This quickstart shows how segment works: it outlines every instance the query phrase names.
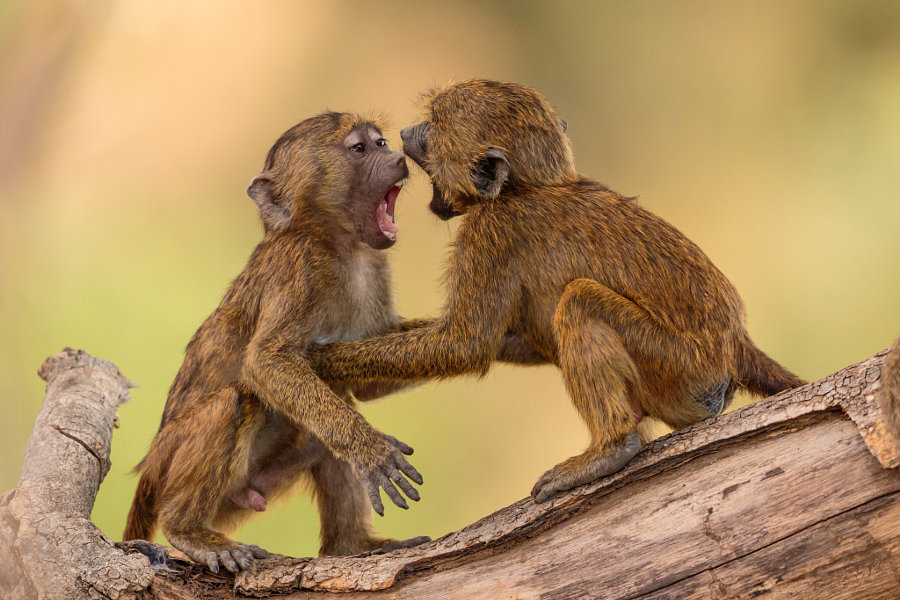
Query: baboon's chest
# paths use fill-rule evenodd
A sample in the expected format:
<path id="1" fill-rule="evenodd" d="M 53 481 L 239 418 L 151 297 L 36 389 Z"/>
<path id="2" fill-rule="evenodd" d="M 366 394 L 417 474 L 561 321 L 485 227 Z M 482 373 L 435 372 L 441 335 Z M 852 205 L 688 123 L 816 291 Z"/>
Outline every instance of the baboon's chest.
<path id="1" fill-rule="evenodd" d="M 349 260 L 339 272 L 335 273 L 335 280 L 341 284 L 336 286 L 326 311 L 327 315 L 316 338 L 316 343 L 327 343 L 339 341 L 354 341 L 385 331 L 393 324 L 393 306 L 390 289 L 389 273 L 383 266 L 363 255 Z"/>

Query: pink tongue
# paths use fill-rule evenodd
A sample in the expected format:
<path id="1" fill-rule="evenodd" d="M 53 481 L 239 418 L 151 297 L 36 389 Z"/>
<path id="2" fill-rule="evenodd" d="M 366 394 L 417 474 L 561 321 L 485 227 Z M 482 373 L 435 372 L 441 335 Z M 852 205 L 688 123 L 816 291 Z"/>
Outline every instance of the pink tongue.
<path id="1" fill-rule="evenodd" d="M 393 215 L 395 202 L 400 191 L 400 187 L 394 186 L 388 192 L 379 204 L 377 208 L 376 214 L 379 226 L 382 232 L 389 237 L 394 237 L 399 229 L 393 221 Z"/>

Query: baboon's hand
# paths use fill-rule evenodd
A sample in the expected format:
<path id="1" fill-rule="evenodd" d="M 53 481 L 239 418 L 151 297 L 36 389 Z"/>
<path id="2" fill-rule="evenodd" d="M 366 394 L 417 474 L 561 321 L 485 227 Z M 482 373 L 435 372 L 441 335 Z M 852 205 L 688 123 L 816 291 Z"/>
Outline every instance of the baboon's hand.
<path id="1" fill-rule="evenodd" d="M 414 452 L 411 447 L 391 436 L 379 433 L 380 437 L 363 460 L 356 462 L 355 466 L 366 490 L 375 511 L 380 515 L 384 516 L 384 509 L 380 496 L 379 488 L 383 488 L 390 499 L 398 506 L 404 509 L 408 508 L 406 501 L 397 489 L 397 486 L 411 499 L 417 502 L 420 498 L 418 492 L 403 475 L 420 485 L 424 482 L 417 470 L 409 464 L 403 455 L 410 455 Z"/>

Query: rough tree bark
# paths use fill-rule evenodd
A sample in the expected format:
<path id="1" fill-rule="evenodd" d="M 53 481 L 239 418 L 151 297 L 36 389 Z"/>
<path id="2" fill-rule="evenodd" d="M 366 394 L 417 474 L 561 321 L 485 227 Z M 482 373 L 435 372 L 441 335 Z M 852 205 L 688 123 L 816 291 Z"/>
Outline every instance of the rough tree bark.
<path id="1" fill-rule="evenodd" d="M 136 592 L 146 588 L 153 581 L 147 558 L 122 553 L 90 520 L 91 511 L 101 482 L 110 468 L 110 445 L 118 405 L 128 400 L 130 383 L 112 363 L 68 348 L 44 362 L 37 374 L 48 383 L 44 404 L 26 447 L 22 471 L 17 488 L 0 497 L 0 597 L 11 599 L 44 597 L 51 598 L 116 598 L 126 591 Z"/>
<path id="2" fill-rule="evenodd" d="M 127 400 L 129 383 L 113 364 L 70 349 L 46 360 L 39 373 L 48 383 L 44 405 L 27 448 L 19 487 L 0 498 L 0 598 L 124 598 L 157 599 L 260 597 L 317 598 L 642 598 L 846 598 L 874 600 L 900 597 L 900 462 L 899 414 L 885 414 L 878 402 L 886 351 L 823 379 L 669 435 L 648 445 L 623 471 L 538 505 L 526 498 L 456 532 L 419 547 L 376 556 L 309 558 L 274 557 L 261 562 L 256 572 L 238 576 L 214 575 L 169 548 L 170 572 L 154 572 L 144 555 L 122 552 L 90 522 L 89 515 L 98 487 L 109 467 L 110 440 L 117 405 Z M 900 361 L 900 344 L 891 355 Z"/>

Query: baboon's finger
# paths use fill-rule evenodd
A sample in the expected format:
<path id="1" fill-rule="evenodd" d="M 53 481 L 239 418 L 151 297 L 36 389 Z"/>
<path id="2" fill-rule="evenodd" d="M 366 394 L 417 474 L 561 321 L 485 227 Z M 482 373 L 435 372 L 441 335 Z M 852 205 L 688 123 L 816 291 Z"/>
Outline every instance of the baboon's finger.
<path id="1" fill-rule="evenodd" d="M 417 491 L 396 468 L 390 474 L 390 479 L 411 499 L 415 501 L 419 501 L 420 497 Z"/>
<path id="2" fill-rule="evenodd" d="M 381 500 L 378 486 L 368 478 L 365 478 L 364 484 L 371 503 L 375 512 L 381 516 L 384 516 L 384 508 Z"/>
<path id="3" fill-rule="evenodd" d="M 419 485 L 423 485 L 423 478 L 415 468 L 410 464 L 406 460 L 403 456 L 395 456 L 395 462 L 400 471 L 401 471 L 414 482 Z"/>
<path id="4" fill-rule="evenodd" d="M 408 506 L 404 498 L 392 483 L 388 477 L 381 475 L 379 483 L 391 500 L 398 506 L 404 509 L 408 509 Z"/>

